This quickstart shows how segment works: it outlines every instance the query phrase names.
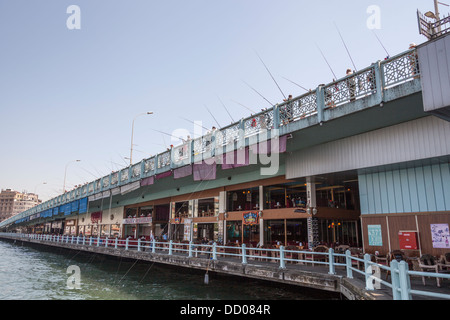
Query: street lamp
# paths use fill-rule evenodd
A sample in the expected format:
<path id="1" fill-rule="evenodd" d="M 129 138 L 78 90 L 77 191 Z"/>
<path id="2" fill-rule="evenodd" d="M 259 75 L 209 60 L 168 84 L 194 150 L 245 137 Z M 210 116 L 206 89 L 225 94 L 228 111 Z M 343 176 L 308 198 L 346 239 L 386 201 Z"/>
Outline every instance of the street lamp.
<path id="1" fill-rule="evenodd" d="M 148 113 L 144 113 L 136 115 L 134 119 L 133 118 L 132 127 L 131 140 L 130 157 L 130 166 L 132 165 L 132 161 L 133 145 L 134 127 L 134 123 L 137 117 L 144 115 L 150 115 L 154 113 L 152 112 L 146 112 Z"/>
<path id="2" fill-rule="evenodd" d="M 65 188 L 66 182 L 66 178 L 67 168 L 70 163 L 76 162 L 80 162 L 82 160 L 75 160 L 68 162 L 65 167 L 64 183 L 63 186 L 63 193 L 67 192 L 66 191 Z"/>

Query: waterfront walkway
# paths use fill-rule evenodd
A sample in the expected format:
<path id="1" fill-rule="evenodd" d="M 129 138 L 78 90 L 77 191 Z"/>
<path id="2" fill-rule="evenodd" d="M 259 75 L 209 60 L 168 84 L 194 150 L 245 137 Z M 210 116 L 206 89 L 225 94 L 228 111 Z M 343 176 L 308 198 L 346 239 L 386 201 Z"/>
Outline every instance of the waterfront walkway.
<path id="1" fill-rule="evenodd" d="M 286 250 L 282 247 L 278 249 L 263 249 L 240 247 L 229 247 L 214 245 L 185 244 L 168 242 L 147 242 L 110 239 L 52 236 L 45 235 L 0 234 L 0 239 L 32 244 L 49 246 L 125 258 L 171 265 L 179 267 L 189 268 L 224 274 L 258 279 L 339 293 L 344 297 L 351 300 L 407 300 L 450 299 L 450 274 L 438 274 L 441 279 L 441 287 L 437 287 L 436 274 L 427 273 L 426 286 L 422 282 L 422 273 L 414 271 L 402 272 L 398 265 L 405 265 L 393 263 L 389 268 L 372 262 L 369 255 L 365 255 L 363 259 L 350 256 L 349 251 L 345 254 L 334 253 L 332 249 L 328 252 L 319 254 L 315 252 Z M 366 290 L 366 281 L 369 277 L 368 283 L 375 283 L 374 290 Z M 378 274 L 372 274 L 372 270 L 379 270 Z M 363 271 L 370 269 L 370 275 Z M 297 256 L 289 255 L 296 252 Z"/>

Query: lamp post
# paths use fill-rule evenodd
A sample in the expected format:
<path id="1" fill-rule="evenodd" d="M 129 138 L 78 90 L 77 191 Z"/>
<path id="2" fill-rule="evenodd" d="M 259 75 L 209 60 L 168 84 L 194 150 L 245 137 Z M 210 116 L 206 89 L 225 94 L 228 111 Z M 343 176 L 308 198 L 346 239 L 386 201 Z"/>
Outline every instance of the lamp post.
<path id="1" fill-rule="evenodd" d="M 137 117 L 144 115 L 149 115 L 154 113 L 152 112 L 147 112 L 145 113 L 139 114 L 134 117 L 132 124 L 131 142 L 130 153 L 130 166 L 132 165 L 132 161 L 133 145 L 134 127 L 134 123 Z"/>
<path id="2" fill-rule="evenodd" d="M 67 169 L 69 164 L 75 162 L 79 162 L 82 160 L 75 160 L 68 162 L 65 167 L 64 183 L 63 186 L 63 193 L 67 192 L 66 191 L 65 189 L 66 181 L 66 177 Z"/>

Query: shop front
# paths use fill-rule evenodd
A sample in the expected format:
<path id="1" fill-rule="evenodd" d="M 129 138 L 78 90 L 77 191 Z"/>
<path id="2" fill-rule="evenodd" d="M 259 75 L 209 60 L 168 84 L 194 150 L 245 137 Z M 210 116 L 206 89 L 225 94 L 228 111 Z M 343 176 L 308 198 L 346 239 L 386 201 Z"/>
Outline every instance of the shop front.
<path id="1" fill-rule="evenodd" d="M 126 239 L 130 237 L 134 239 L 145 237 L 146 240 L 150 240 L 154 234 L 153 227 L 153 206 L 142 206 L 144 207 L 125 208 L 125 216 L 122 221 L 123 229 L 123 235 Z"/>
<path id="2" fill-rule="evenodd" d="M 245 211 L 241 213 L 239 211 L 238 213 L 226 214 L 227 218 L 225 225 L 225 238 L 227 243 L 236 243 L 243 244 L 241 243 L 251 244 L 252 246 L 256 246 L 261 243 L 260 238 L 260 211 Z"/>
<path id="3" fill-rule="evenodd" d="M 78 219 L 71 219 L 65 221 L 64 235 L 75 236 L 77 235 L 77 225 Z"/>

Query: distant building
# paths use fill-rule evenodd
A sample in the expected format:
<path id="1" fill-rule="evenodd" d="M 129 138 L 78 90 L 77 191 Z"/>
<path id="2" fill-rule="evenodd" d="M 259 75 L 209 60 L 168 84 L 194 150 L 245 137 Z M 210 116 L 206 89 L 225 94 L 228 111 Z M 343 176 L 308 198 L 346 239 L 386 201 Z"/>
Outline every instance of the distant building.
<path id="1" fill-rule="evenodd" d="M 0 221 L 2 221 L 17 214 L 27 210 L 41 203 L 42 201 L 38 199 L 38 195 L 32 193 L 20 192 L 9 189 L 4 190 L 2 189 L 0 193 Z"/>

